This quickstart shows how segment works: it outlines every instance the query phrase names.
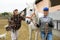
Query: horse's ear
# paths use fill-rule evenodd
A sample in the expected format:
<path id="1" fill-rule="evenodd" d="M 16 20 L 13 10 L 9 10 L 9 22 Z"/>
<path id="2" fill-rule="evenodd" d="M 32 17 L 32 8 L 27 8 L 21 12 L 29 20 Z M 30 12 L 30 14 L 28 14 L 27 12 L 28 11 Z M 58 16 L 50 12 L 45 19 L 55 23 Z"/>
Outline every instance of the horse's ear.
<path id="1" fill-rule="evenodd" d="M 26 4 L 27 6 L 31 6 L 27 3 Z"/>

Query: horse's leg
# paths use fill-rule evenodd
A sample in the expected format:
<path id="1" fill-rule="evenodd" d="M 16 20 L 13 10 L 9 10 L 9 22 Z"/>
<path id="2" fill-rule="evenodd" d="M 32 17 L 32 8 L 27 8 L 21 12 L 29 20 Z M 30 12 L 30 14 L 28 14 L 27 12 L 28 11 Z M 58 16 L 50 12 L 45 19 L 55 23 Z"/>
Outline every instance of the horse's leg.
<path id="1" fill-rule="evenodd" d="M 29 27 L 29 40 L 32 40 L 32 29 L 30 24 Z"/>
<path id="2" fill-rule="evenodd" d="M 38 40 L 38 31 L 35 31 L 35 40 Z"/>

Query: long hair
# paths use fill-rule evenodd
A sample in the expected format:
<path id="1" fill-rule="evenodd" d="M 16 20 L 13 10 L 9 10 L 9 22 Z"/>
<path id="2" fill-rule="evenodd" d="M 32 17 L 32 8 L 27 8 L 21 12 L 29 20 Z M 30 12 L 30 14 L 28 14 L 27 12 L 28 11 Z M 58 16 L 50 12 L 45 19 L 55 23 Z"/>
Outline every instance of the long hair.
<path id="1" fill-rule="evenodd" d="M 36 4 L 37 4 L 43 0 L 36 0 L 35 3 Z"/>
<path id="2" fill-rule="evenodd" d="M 23 17 L 27 16 L 26 15 L 26 7 L 24 10 L 19 13 L 21 15 L 23 11 L 24 13 Z"/>

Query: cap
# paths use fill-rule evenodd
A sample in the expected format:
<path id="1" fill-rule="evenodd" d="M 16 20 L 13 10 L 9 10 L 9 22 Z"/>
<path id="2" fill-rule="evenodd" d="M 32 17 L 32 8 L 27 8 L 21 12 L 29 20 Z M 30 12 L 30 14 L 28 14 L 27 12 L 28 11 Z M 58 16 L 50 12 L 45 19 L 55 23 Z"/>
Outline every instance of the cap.
<path id="1" fill-rule="evenodd" d="M 47 7 L 43 8 L 43 11 L 48 11 L 49 9 L 50 8 Z"/>

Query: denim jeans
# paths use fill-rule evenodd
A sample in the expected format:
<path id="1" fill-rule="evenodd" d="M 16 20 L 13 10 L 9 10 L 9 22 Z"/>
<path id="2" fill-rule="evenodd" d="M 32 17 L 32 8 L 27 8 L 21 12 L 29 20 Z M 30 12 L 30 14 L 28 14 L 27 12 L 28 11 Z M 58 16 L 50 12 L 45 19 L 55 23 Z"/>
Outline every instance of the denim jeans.
<path id="1" fill-rule="evenodd" d="M 53 40 L 53 37 L 52 32 L 49 32 L 47 35 L 47 40 Z M 41 36 L 42 40 L 45 40 L 45 33 L 43 32 L 41 32 Z"/>

